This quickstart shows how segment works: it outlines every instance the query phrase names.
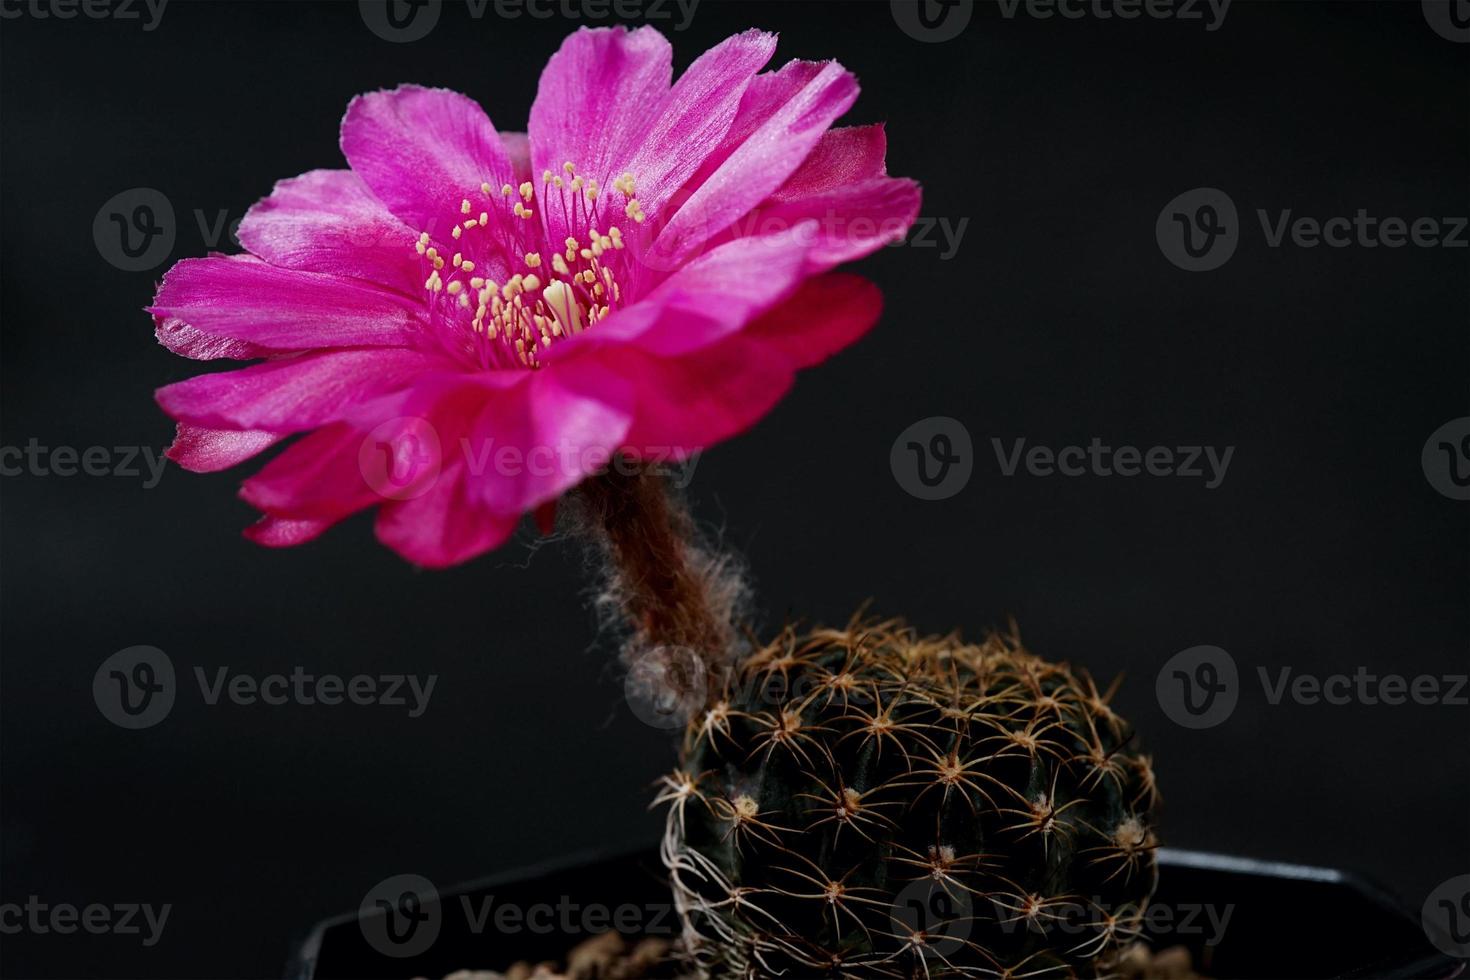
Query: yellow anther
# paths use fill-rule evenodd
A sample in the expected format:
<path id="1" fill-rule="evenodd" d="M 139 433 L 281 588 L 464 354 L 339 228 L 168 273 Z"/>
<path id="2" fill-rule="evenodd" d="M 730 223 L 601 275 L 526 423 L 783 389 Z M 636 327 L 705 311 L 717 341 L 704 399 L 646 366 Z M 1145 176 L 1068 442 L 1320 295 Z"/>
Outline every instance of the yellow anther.
<path id="1" fill-rule="evenodd" d="M 509 197 L 513 193 L 513 189 L 511 185 L 507 183 L 501 188 L 501 195 L 504 197 Z"/>
<path id="2" fill-rule="evenodd" d="M 478 224 L 481 226 L 487 226 L 489 222 L 488 221 L 489 216 L 487 212 L 482 211 L 478 218 Z"/>
<path id="3" fill-rule="evenodd" d="M 417 254 L 421 255 L 425 255 L 426 251 L 425 245 L 421 242 L 417 242 L 415 246 Z"/>
<path id="4" fill-rule="evenodd" d="M 550 183 L 553 178 L 553 174 L 551 170 L 548 169 L 543 171 L 542 177 L 543 183 Z"/>
<path id="5" fill-rule="evenodd" d="M 461 238 L 462 230 L 461 226 L 457 225 L 453 227 L 451 234 L 453 238 L 457 240 Z"/>
<path id="6" fill-rule="evenodd" d="M 568 161 L 563 164 L 563 169 L 568 175 L 572 175 L 576 172 L 573 163 Z"/>
<path id="7" fill-rule="evenodd" d="M 463 260 L 460 252 L 455 252 L 452 258 L 452 265 L 457 268 L 461 266 Z"/>
<path id="8" fill-rule="evenodd" d="M 472 277 L 470 281 L 470 286 L 475 289 L 481 289 L 484 287 L 486 280 L 481 277 Z"/>
<path id="9" fill-rule="evenodd" d="M 434 257 L 433 262 L 435 270 L 441 270 L 444 266 L 445 263 L 443 257 Z"/>
<path id="10" fill-rule="evenodd" d="M 541 264 L 541 258 L 538 252 L 525 253 L 524 260 L 526 265 L 531 268 L 538 268 Z"/>
<path id="11" fill-rule="evenodd" d="M 482 193 L 488 196 L 492 193 L 492 189 L 488 182 L 483 182 L 480 186 Z"/>
<path id="12" fill-rule="evenodd" d="M 553 183 L 555 187 L 559 189 L 563 188 L 564 184 L 562 178 L 559 176 L 553 178 Z"/>
<path id="13" fill-rule="evenodd" d="M 450 295 L 458 295 L 463 289 L 463 282 L 456 280 L 449 283 L 447 287 L 447 290 Z"/>
<path id="14" fill-rule="evenodd" d="M 475 265 L 472 261 L 466 260 L 462 262 L 461 268 L 466 273 L 474 271 Z"/>
<path id="15" fill-rule="evenodd" d="M 559 275 L 564 276 L 568 276 L 570 272 L 565 260 L 561 253 L 554 253 L 551 262 L 553 270 Z"/>
<path id="16" fill-rule="evenodd" d="M 471 209 L 471 202 L 466 198 L 462 200 L 460 209 L 462 214 L 469 214 Z"/>
<path id="17" fill-rule="evenodd" d="M 525 277 L 523 281 L 523 285 L 526 291 L 533 292 L 541 288 L 541 282 L 535 274 L 530 274 Z"/>
<path id="18" fill-rule="evenodd" d="M 534 189 L 531 181 L 525 181 L 520 185 L 519 192 L 523 200 L 528 203 L 532 200 Z"/>

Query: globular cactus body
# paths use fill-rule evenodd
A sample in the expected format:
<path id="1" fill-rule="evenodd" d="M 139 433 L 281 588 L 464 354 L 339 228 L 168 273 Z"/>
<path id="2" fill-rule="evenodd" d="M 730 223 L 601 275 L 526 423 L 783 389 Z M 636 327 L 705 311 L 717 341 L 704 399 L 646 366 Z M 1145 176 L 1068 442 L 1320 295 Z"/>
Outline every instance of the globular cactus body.
<path id="1" fill-rule="evenodd" d="M 669 805 L 664 853 L 685 927 L 685 951 L 702 974 L 716 976 L 975 976 L 1025 978 L 1107 975 L 1120 950 L 1136 938 L 1156 879 L 1151 814 L 1157 795 L 1149 762 L 1134 749 L 1130 732 L 1089 678 L 1029 654 L 1015 637 L 993 637 L 978 646 L 947 638 L 920 638 L 901 624 L 855 622 L 846 629 L 784 634 L 742 662 L 709 708 L 690 719 L 678 769 L 664 780 L 659 800 Z"/>

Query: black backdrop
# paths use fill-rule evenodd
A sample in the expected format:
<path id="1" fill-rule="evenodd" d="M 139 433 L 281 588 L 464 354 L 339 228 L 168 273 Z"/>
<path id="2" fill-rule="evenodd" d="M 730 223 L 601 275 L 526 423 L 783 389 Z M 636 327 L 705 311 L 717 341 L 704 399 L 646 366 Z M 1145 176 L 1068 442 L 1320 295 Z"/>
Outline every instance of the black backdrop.
<path id="1" fill-rule="evenodd" d="M 805 376 L 772 418 L 701 459 L 690 490 L 698 512 L 749 560 L 767 618 L 843 619 L 864 597 L 927 628 L 980 632 L 1014 614 L 1037 651 L 1128 677 L 1118 702 L 1157 755 L 1167 843 L 1364 870 L 1418 904 L 1441 879 L 1470 870 L 1470 730 L 1465 707 L 1269 704 L 1255 667 L 1288 664 L 1297 672 L 1464 673 L 1470 628 L 1467 505 L 1436 492 L 1421 469 L 1420 448 L 1437 426 L 1468 413 L 1466 249 L 1269 246 L 1255 215 L 1445 217 L 1470 211 L 1470 46 L 1438 35 L 1417 3 L 1234 3 L 1218 29 L 1176 18 L 1040 18 L 983 1 L 957 39 L 925 44 L 898 29 L 888 3 L 705 3 L 674 40 L 678 67 L 718 39 L 753 24 L 782 32 L 780 57 L 839 58 L 865 86 L 851 121 L 888 121 L 890 172 L 920 178 L 936 229 L 968 223 L 955 253 L 917 243 L 885 250 L 861 265 L 886 293 L 885 319 L 860 346 Z M 378 546 L 361 518 L 301 550 L 270 553 L 237 536 L 252 514 L 233 494 L 239 473 L 197 477 L 171 467 L 153 488 L 145 477 L 7 475 L 1 484 L 3 902 L 172 904 L 162 939 L 20 934 L 0 938 L 5 976 L 262 977 L 277 974 L 291 933 L 356 903 L 385 874 L 413 871 L 443 883 L 579 849 L 650 839 L 647 783 L 671 762 L 666 737 L 632 717 L 582 599 L 582 560 L 572 547 L 516 545 L 448 573 L 418 572 Z M 576 20 L 475 17 L 453 0 L 428 38 L 391 45 L 366 27 L 357 4 L 171 2 L 154 30 L 135 20 L 46 17 L 6 0 L 3 53 L 3 388 L 0 445 L 163 447 L 172 434 L 150 393 L 197 370 L 155 345 L 143 307 L 164 267 L 123 272 L 94 245 L 93 218 L 113 194 L 141 186 L 161 191 L 177 214 L 172 260 L 210 249 L 194 213 L 235 220 L 279 178 L 340 163 L 336 124 L 352 94 L 405 81 L 448 86 L 481 99 L 504 129 L 523 125 L 541 65 Z M 440 681 L 422 718 L 387 708 L 207 705 L 186 691 L 161 725 L 126 732 L 100 715 L 90 685 L 104 657 L 138 643 L 164 649 L 184 676 L 193 670 L 436 673 Z M 1225 481 L 1001 476 L 990 438 L 1038 443 L 1236 447 Z M 1154 676 L 1168 656 L 1199 643 L 1228 649 L 1245 675 L 1240 705 L 1227 723 L 1199 732 L 1173 725 L 1154 697 Z M 938 502 L 907 495 L 889 471 L 889 449 L 901 429 L 931 415 L 960 419 L 975 440 L 975 474 L 963 492 Z M 1220 269 L 1187 273 L 1161 255 L 1154 222 L 1171 197 L 1202 185 L 1225 190 L 1240 211 L 1240 247 Z"/>

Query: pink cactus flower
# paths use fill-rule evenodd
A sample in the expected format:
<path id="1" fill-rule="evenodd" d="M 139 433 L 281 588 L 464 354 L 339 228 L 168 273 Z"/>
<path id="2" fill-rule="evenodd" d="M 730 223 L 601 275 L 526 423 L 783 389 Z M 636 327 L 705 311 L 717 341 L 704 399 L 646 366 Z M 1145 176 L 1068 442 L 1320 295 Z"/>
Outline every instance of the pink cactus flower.
<path id="1" fill-rule="evenodd" d="M 313 171 L 281 183 L 245 216 L 238 235 L 248 254 L 185 259 L 168 271 L 151 306 L 161 344 L 190 359 L 261 359 L 242 369 L 199 376 L 159 389 L 156 400 L 179 425 L 169 456 L 190 471 L 214 471 L 240 463 L 293 435 L 305 434 L 242 484 L 241 495 L 264 514 L 245 534 L 270 547 L 305 543 L 353 512 L 376 506 L 378 539 L 412 562 L 437 568 L 459 563 L 504 543 L 523 514 L 545 508 L 613 458 L 684 457 L 750 427 L 788 391 L 795 373 L 853 342 L 876 321 L 881 302 L 875 286 L 830 269 L 903 237 L 918 212 L 918 186 L 886 175 L 883 127 L 831 128 L 858 96 L 857 81 L 838 64 L 795 61 L 763 73 L 777 39 L 757 30 L 734 36 L 706 52 L 673 83 L 670 44 L 656 30 L 584 29 L 568 38 L 544 69 L 526 133 L 499 133 L 477 103 L 452 91 L 409 86 L 359 96 L 347 107 L 339 140 L 350 169 Z"/>

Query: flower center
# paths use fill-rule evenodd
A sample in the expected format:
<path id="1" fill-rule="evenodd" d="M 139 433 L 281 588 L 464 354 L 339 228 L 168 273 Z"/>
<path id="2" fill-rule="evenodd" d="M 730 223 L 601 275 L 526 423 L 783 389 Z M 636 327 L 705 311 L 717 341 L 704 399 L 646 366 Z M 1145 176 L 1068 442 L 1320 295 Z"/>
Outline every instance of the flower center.
<path id="1" fill-rule="evenodd" d="M 626 280 L 630 264 L 621 230 L 615 223 L 599 230 L 615 208 L 636 224 L 645 221 L 632 173 L 613 180 L 613 192 L 605 195 L 596 182 L 577 174 L 574 164 L 567 161 L 559 174 L 544 170 L 539 192 L 530 180 L 515 188 L 505 183 L 498 192 L 487 183 L 460 202 L 461 221 L 451 228 L 452 243 L 435 244 L 428 230 L 421 233 L 414 247 L 426 274 L 424 285 L 430 321 L 442 341 L 457 354 L 472 356 L 483 367 L 540 368 L 540 354 L 560 338 L 582 333 L 615 312 L 624 303 L 620 272 Z M 546 210 L 560 210 L 562 228 L 583 230 L 582 237 L 571 235 L 552 246 Z M 506 271 L 503 283 L 483 274 L 493 268 Z M 455 250 L 446 257 L 439 247 Z"/>

